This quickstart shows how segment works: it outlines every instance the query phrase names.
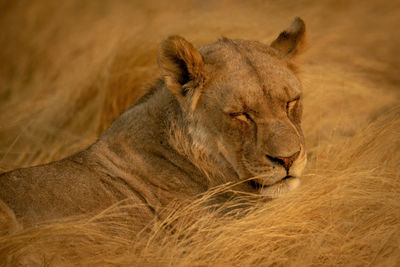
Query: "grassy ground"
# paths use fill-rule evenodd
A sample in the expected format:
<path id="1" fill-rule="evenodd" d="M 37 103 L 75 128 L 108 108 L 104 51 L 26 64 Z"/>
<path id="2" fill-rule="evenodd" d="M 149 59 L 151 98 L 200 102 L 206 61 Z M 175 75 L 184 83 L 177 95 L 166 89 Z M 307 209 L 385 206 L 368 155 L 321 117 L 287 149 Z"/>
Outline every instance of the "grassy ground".
<path id="1" fill-rule="evenodd" d="M 384 265 L 395 266 L 400 264 L 400 186 L 399 164 L 400 158 L 400 84 L 398 48 L 400 44 L 400 3 L 396 1 L 231 1 L 121 1 L 0 1 L 0 157 L 0 172 L 59 159 L 85 148 L 128 106 L 143 93 L 146 84 L 158 76 L 156 55 L 159 42 L 169 34 L 180 34 L 198 46 L 214 41 L 223 35 L 231 38 L 254 39 L 268 43 L 298 15 L 306 21 L 310 49 L 303 57 L 302 72 L 305 100 L 303 129 L 306 136 L 309 161 L 300 189 L 272 202 L 245 198 L 250 205 L 244 213 L 221 216 L 219 211 L 211 212 L 203 210 L 201 201 L 173 211 L 165 224 L 156 224 L 147 233 L 132 234 L 126 211 L 132 205 L 121 203 L 94 218 L 77 219 L 29 229 L 16 235 L 0 237 L 0 261 L 13 266 L 20 259 L 30 266 L 38 259 L 22 256 L 30 251 L 37 251 L 49 265 L 186 265 L 284 265 L 293 266 L 316 265 Z M 225 209 L 239 204 L 234 200 L 219 209 Z"/>

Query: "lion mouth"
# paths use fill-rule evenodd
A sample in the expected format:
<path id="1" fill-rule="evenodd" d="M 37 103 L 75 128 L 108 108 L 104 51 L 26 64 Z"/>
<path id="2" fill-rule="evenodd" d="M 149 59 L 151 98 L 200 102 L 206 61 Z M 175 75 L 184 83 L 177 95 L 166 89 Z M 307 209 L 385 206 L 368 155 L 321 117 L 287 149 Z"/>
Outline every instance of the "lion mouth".
<path id="1" fill-rule="evenodd" d="M 264 185 L 261 185 L 261 184 L 254 180 L 249 180 L 248 182 L 251 187 L 257 190 L 261 189 Z"/>
<path id="2" fill-rule="evenodd" d="M 288 175 L 276 182 L 271 184 L 263 184 L 261 183 L 256 179 L 248 181 L 249 185 L 256 191 L 260 194 L 266 196 L 273 198 L 279 197 L 281 195 L 293 190 L 299 186 L 300 182 L 299 178 L 294 176 L 293 176 Z"/>
<path id="3" fill-rule="evenodd" d="M 294 176 L 288 175 L 286 176 L 280 180 L 274 183 L 267 185 L 259 183 L 257 180 L 249 180 L 248 182 L 253 188 L 258 190 L 264 188 L 272 186 L 282 182 L 288 179 L 295 178 Z"/>
<path id="4" fill-rule="evenodd" d="M 289 179 L 294 177 L 290 175 L 285 176 L 282 180 L 284 180 Z"/>

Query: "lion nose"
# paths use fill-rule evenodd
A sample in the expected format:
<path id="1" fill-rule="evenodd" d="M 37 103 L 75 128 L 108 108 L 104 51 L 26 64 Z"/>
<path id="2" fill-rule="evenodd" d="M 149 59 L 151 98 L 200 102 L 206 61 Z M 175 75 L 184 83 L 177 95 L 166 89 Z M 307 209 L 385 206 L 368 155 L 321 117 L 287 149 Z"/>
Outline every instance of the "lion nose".
<path id="1" fill-rule="evenodd" d="M 273 162 L 275 162 L 283 166 L 286 170 L 287 171 L 289 171 L 290 168 L 295 160 L 296 160 L 300 153 L 300 151 L 299 151 L 288 157 L 274 157 L 267 155 L 266 156 L 267 158 Z"/>

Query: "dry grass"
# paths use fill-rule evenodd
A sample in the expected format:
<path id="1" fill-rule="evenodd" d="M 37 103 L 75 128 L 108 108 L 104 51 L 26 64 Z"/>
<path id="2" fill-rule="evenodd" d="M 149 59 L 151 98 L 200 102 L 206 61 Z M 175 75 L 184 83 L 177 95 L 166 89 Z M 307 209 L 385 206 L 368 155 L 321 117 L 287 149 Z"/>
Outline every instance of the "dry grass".
<path id="1" fill-rule="evenodd" d="M 22 1 L 0 1 L 0 111 L 0 171 L 52 161 L 85 148 L 125 108 L 142 94 L 143 88 L 157 73 L 156 54 L 158 42 L 168 34 L 177 33 L 199 45 L 211 42 L 223 35 L 234 38 L 253 39 L 268 42 L 296 16 L 301 16 L 308 25 L 310 48 L 303 61 L 305 105 L 303 129 L 306 135 L 309 154 L 309 163 L 300 189 L 276 200 L 268 201 L 241 196 L 211 211 L 202 205 L 214 192 L 209 193 L 196 203 L 167 210 L 170 214 L 165 222 L 157 222 L 142 233 L 134 233 L 127 213 L 132 207 L 129 201 L 118 204 L 94 218 L 77 218 L 24 230 L 17 234 L 0 238 L 0 263 L 13 266 L 20 260 L 31 266 L 40 259 L 49 265 L 157 265 L 189 266 L 198 265 L 283 265 L 294 266 L 317 265 L 374 265 L 400 266 L 400 139 L 399 70 L 400 22 L 398 18 L 400 3 L 372 1 L 192 1 L 181 2 L 131 1 Z M 34 253 L 40 257 L 24 256 Z"/>

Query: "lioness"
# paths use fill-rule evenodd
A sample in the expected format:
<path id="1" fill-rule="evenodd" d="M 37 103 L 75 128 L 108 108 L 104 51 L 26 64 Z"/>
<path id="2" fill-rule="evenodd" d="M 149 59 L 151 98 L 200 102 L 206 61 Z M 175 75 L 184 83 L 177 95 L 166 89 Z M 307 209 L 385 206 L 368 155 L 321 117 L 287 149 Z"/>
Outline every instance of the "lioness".
<path id="1" fill-rule="evenodd" d="M 188 199 L 222 183 L 244 181 L 239 186 L 240 190 L 274 196 L 295 188 L 306 163 L 303 134 L 300 125 L 302 113 L 302 99 L 301 86 L 291 59 L 302 50 L 305 37 L 305 24 L 300 18 L 296 18 L 292 25 L 278 36 L 270 46 L 255 41 L 223 39 L 195 50 L 193 45 L 180 36 L 171 36 L 161 43 L 159 53 L 159 63 L 163 76 L 150 91 L 117 119 L 88 149 L 62 160 L 44 165 L 11 171 L 0 176 L 0 226 L 3 232 L 9 232 L 21 227 L 45 221 L 98 211 L 126 198 L 132 199 L 142 207 L 137 213 L 152 215 L 173 200 Z"/>

